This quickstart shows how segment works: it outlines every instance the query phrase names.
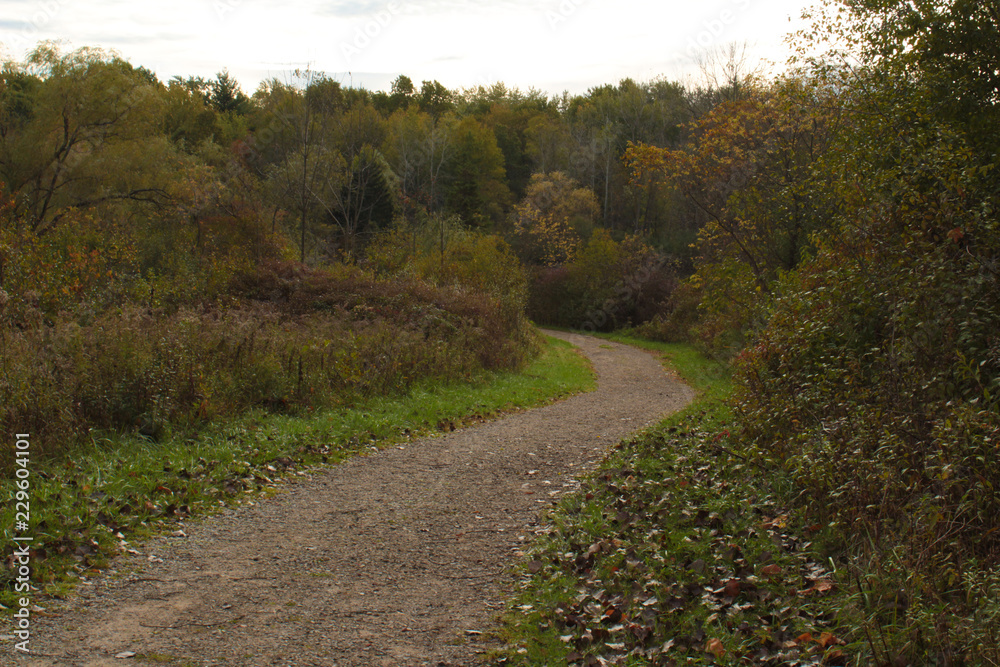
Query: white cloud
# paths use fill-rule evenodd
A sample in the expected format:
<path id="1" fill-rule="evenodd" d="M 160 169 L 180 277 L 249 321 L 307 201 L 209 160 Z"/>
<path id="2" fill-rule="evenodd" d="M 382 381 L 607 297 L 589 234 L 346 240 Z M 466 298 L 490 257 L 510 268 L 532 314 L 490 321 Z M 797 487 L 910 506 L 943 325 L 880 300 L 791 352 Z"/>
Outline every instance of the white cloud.
<path id="1" fill-rule="evenodd" d="M 786 17 L 799 15 L 807 0 L 710 0 L 697 3 L 655 2 L 648 0 L 294 0 L 283 4 L 273 0 L 182 0 L 149 2 L 54 0 L 32 2 L 0 0 L 0 40 L 16 58 L 42 39 L 66 40 L 73 46 L 99 46 L 116 50 L 136 65 L 145 65 L 165 79 L 175 75 L 209 76 L 226 67 L 251 91 L 263 77 L 276 76 L 307 64 L 346 79 L 350 71 L 354 82 L 380 87 L 400 73 L 417 80 L 437 79 L 451 88 L 501 80 L 518 88 L 536 87 L 555 94 L 567 87 L 574 92 L 629 76 L 643 81 L 662 74 L 675 79 L 694 71 L 693 53 L 703 47 L 745 40 L 757 43 L 758 54 L 781 61 L 786 56 L 780 37 L 792 27 Z"/>

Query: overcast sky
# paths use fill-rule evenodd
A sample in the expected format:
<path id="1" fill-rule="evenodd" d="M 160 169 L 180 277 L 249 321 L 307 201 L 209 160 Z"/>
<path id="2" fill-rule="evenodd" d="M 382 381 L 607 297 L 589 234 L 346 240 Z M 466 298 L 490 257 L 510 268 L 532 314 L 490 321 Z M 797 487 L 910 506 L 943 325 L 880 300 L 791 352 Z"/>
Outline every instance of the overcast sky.
<path id="1" fill-rule="evenodd" d="M 551 93 L 585 93 L 590 87 L 631 77 L 642 82 L 660 76 L 680 80 L 697 75 L 697 54 L 733 42 L 750 42 L 756 57 L 783 63 L 789 52 L 782 38 L 800 24 L 799 17 L 809 0 L 285 0 L 0 0 L 0 47 L 4 56 L 20 59 L 40 40 L 60 40 L 69 47 L 97 46 L 116 51 L 131 63 L 152 69 L 163 81 L 175 75 L 209 77 L 226 67 L 251 93 L 263 78 L 286 78 L 289 71 L 309 65 L 348 84 L 383 90 L 399 73 L 408 75 L 416 82 L 435 79 L 452 89 L 502 81 L 523 90 L 532 87 Z"/>

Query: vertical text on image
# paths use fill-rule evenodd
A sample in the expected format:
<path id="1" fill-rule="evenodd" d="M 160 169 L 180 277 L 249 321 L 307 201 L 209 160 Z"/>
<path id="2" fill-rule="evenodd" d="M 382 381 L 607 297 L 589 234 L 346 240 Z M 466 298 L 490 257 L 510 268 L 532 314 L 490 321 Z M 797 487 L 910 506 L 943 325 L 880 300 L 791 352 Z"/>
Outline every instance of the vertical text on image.
<path id="1" fill-rule="evenodd" d="M 24 535 L 30 525 L 30 434 L 17 434 L 15 445 L 15 531 L 15 548 L 12 556 L 16 570 L 16 582 L 14 590 L 22 595 L 18 600 L 18 610 L 14 615 L 14 636 L 21 641 L 14 644 L 17 651 L 28 653 L 30 637 L 30 580 L 31 568 L 29 547 L 33 539 L 30 535 Z"/>

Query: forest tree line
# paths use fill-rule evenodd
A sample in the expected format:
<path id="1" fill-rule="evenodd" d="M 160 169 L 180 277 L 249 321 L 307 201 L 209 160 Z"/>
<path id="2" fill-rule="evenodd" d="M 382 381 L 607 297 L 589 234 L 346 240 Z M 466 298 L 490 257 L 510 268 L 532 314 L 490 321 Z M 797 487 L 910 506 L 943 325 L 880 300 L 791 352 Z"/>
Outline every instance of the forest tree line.
<path id="1" fill-rule="evenodd" d="M 300 71 L 264 82 L 249 96 L 226 71 L 212 79 L 176 77 L 166 82 L 114 55 L 90 48 L 67 52 L 43 43 L 23 61 L 5 63 L 0 95 L 0 176 L 7 199 L 12 233 L 51 238 L 88 233 L 87 254 L 98 250 L 103 262 L 143 278 L 156 277 L 176 288 L 178 275 L 202 275 L 201 287 L 223 280 L 236 267 L 279 256 L 315 265 L 365 262 L 365 251 L 377 232 L 404 225 L 421 228 L 450 226 L 503 236 L 528 266 L 562 266 L 600 228 L 619 241 L 632 234 L 669 254 L 686 257 L 703 216 L 673 188 L 642 187 L 623 158 L 631 144 L 679 147 L 688 124 L 733 94 L 732 89 L 690 88 L 663 79 L 641 84 L 631 80 L 596 88 L 585 95 L 551 97 L 537 91 L 521 92 L 503 84 L 453 91 L 433 80 L 416 84 L 400 75 L 387 92 L 350 88 L 318 72 Z M 79 292 L 81 285 L 38 285 L 55 308 L 63 288 Z M 135 251 L 130 265 L 117 256 L 127 244 Z"/>

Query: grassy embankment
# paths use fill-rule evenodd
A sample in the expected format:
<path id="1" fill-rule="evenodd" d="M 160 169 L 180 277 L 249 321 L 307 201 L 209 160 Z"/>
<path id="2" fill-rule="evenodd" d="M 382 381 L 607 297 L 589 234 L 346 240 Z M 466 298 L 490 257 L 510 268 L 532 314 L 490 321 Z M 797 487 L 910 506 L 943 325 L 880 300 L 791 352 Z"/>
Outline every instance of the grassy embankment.
<path id="1" fill-rule="evenodd" d="M 418 383 L 402 396 L 365 398 L 348 407 L 315 411 L 311 415 L 289 416 L 255 410 L 236 418 L 212 422 L 196 433 L 178 434 L 158 442 L 133 435 L 97 434 L 68 454 L 31 463 L 31 531 L 34 539 L 32 584 L 40 591 L 56 597 L 65 594 L 80 579 L 105 566 L 111 556 L 131 547 L 133 542 L 187 518 L 207 515 L 250 494 L 273 492 L 283 475 L 300 474 L 305 466 L 329 464 L 409 438 L 445 430 L 544 403 L 569 394 L 592 389 L 595 381 L 588 363 L 563 341 L 548 338 L 540 355 L 520 372 L 481 372 L 468 382 L 450 382 L 439 379 Z M 8 533 L 14 521 L 14 505 L 10 502 L 0 513 L 0 524 Z M 0 604 L 13 607 L 12 581 L 5 581 L 0 596 Z M 13 497 L 13 480 L 3 480 L 0 491 L 6 497 Z"/>
<path id="2" fill-rule="evenodd" d="M 801 525 L 786 508 L 789 488 L 778 473 L 760 468 L 750 453 L 737 450 L 728 435 L 732 417 L 725 400 L 730 390 L 728 369 L 704 358 L 689 346 L 656 344 L 613 335 L 613 339 L 655 350 L 700 394 L 694 404 L 631 440 L 623 441 L 574 496 L 563 500 L 548 517 L 548 528 L 523 562 L 523 586 L 505 618 L 504 637 L 509 649 L 497 659 L 503 664 L 548 665 L 753 664 L 845 664 L 851 651 L 850 621 L 837 612 L 850 592 L 831 561 L 820 556 L 810 540 L 822 527 Z"/>

